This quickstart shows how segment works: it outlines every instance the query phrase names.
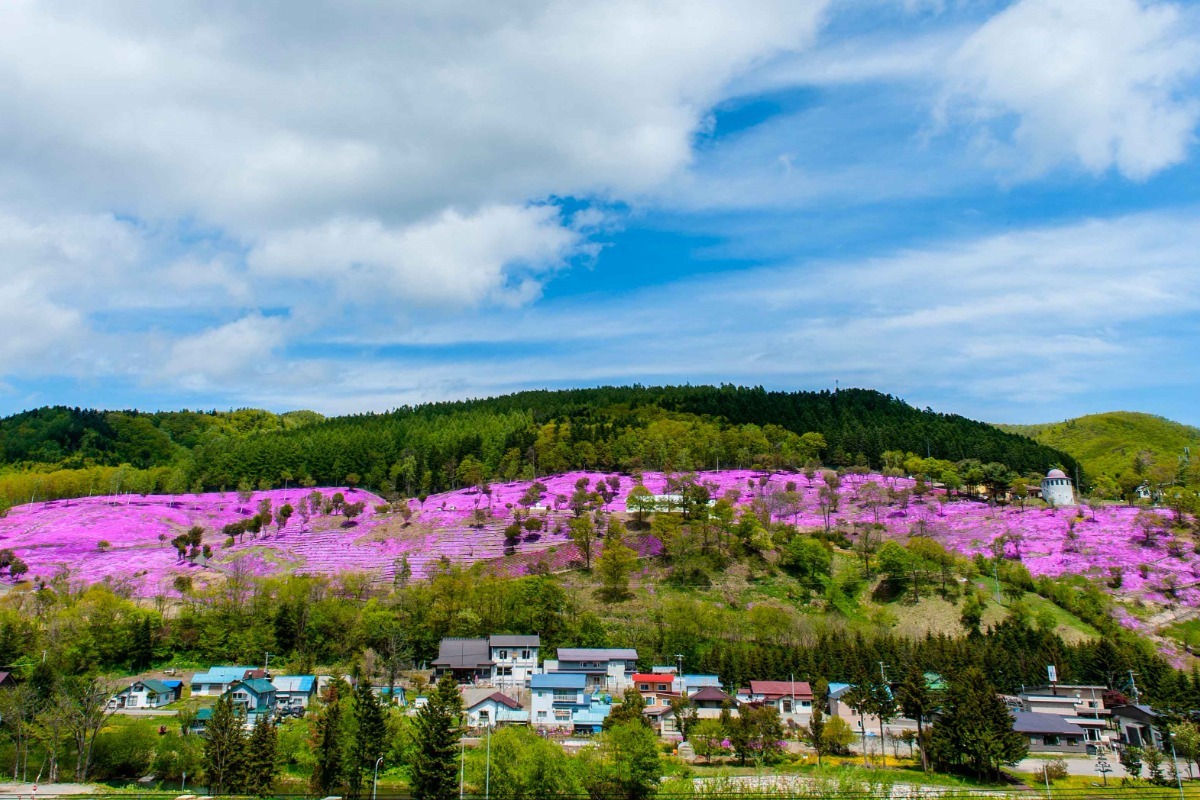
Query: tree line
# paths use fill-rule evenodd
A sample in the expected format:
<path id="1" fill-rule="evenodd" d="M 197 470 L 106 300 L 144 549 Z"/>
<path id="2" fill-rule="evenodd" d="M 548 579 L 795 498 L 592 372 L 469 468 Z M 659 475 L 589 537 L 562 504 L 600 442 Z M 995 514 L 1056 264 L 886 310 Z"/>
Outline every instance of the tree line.
<path id="1" fill-rule="evenodd" d="M 576 469 L 685 471 L 726 467 L 797 467 L 814 460 L 836 467 L 885 468 L 887 452 L 917 453 L 931 459 L 1001 464 L 1016 475 L 1077 466 L 1069 456 L 1028 439 L 962 417 L 913 408 L 897 398 L 867 390 L 789 393 L 742 387 L 629 387 L 522 393 L 493 398 L 405 407 L 390 412 L 324 419 L 304 411 L 280 416 L 258 411 L 137 413 L 55 408 L 40 409 L 0 420 L 0 463 L 11 467 L 0 479 L 0 494 L 11 502 L 125 492 L 178 492 L 290 485 L 353 485 L 412 497 L 461 486 L 461 465 L 477 462 L 490 480 L 529 478 Z"/>

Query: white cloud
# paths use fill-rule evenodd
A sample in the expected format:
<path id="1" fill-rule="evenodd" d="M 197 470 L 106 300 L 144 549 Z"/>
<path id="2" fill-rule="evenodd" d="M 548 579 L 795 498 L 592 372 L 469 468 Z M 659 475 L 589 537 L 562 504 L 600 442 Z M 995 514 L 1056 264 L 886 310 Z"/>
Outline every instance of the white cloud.
<path id="1" fill-rule="evenodd" d="M 275 359 L 276 351 L 284 345 L 287 323 L 285 319 L 254 314 L 232 322 L 180 339 L 173 344 L 162 372 L 166 378 L 175 380 L 184 389 L 198 391 L 218 389 L 228 382 L 244 383 L 258 376 L 272 375 L 282 370 Z"/>
<path id="2" fill-rule="evenodd" d="M 345 296 L 360 295 L 364 286 L 414 305 L 474 306 L 486 300 L 518 303 L 536 295 L 540 288 L 536 278 L 558 267 L 583 248 L 581 235 L 560 224 L 557 209 L 551 206 L 489 206 L 469 216 L 448 209 L 435 218 L 398 229 L 391 229 L 372 219 L 337 219 L 315 228 L 296 229 L 269 236 L 249 254 L 249 265 L 255 273 L 276 278 L 301 278 L 329 283 Z"/>
<path id="3" fill-rule="evenodd" d="M 1200 51 L 1194 15 L 1186 14 L 1175 4 L 1137 0 L 1020 0 L 991 19 L 967 39 L 948 65 L 947 111 L 985 125 L 993 158 L 1022 175 L 1035 175 L 1062 163 L 1075 163 L 1096 174 L 1113 168 L 1129 178 L 1142 179 L 1182 161 L 1193 141 L 1200 105 L 1183 91 L 1200 70 Z"/>
<path id="4" fill-rule="evenodd" d="M 1191 369 L 1189 355 L 1200 343 L 1184 329 L 1164 340 L 1173 325 L 1200 312 L 1200 276 L 1193 256 L 1200 248 L 1200 224 L 1193 213 L 1140 215 L 942 243 L 873 259 L 755 270 L 634 291 L 594 305 L 561 300 L 530 309 L 520 317 L 484 315 L 472 320 L 423 327 L 394 343 L 413 346 L 415 357 L 346 377 L 362 396 L 408 402 L 417 383 L 432 397 L 474 395 L 545 384 L 549 375 L 559 382 L 743 380 L 785 386 L 865 385 L 897 391 L 914 399 L 955 397 L 961 410 L 999 419 L 1014 417 L 1017 408 L 1052 419 L 1081 392 L 1165 385 Z M 489 342 L 488 356 L 432 365 L 420 358 L 421 346 Z M 587 359 L 578 358 L 580 343 L 586 343 Z"/>

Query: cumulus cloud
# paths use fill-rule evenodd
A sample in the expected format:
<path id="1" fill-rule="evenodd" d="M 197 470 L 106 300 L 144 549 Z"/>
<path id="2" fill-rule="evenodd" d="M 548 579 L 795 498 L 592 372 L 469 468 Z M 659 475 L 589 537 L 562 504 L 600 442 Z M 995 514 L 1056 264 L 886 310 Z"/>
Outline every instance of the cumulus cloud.
<path id="1" fill-rule="evenodd" d="M 177 380 L 183 388 L 191 390 L 219 389 L 224 382 L 245 380 L 277 372 L 280 368 L 275 359 L 276 351 L 284 345 L 287 323 L 285 319 L 252 314 L 232 322 L 208 329 L 176 341 L 171 348 L 165 369 L 166 375 Z"/>
<path id="2" fill-rule="evenodd" d="M 1200 105 L 1183 91 L 1200 70 L 1200 50 L 1194 18 L 1185 15 L 1178 5 L 1140 0 L 1019 0 L 984 24 L 966 40 L 948 64 L 949 86 L 945 101 L 947 113 L 961 115 L 983 125 L 998 160 L 1026 175 L 1039 173 L 1066 161 L 1098 174 L 1113 168 L 1128 178 L 1142 179 L 1182 161 L 1193 141 Z"/>
<path id="3" fill-rule="evenodd" d="M 473 306 L 487 300 L 517 303 L 530 299 L 539 290 L 538 277 L 562 265 L 583 247 L 581 234 L 560 223 L 557 209 L 551 206 L 488 206 L 467 217 L 451 208 L 430 220 L 395 229 L 368 219 L 336 219 L 314 228 L 294 229 L 266 237 L 249 255 L 249 265 L 255 273 L 280 278 L 302 278 L 323 282 L 343 291 L 361 292 L 363 285 L 417 305 Z"/>

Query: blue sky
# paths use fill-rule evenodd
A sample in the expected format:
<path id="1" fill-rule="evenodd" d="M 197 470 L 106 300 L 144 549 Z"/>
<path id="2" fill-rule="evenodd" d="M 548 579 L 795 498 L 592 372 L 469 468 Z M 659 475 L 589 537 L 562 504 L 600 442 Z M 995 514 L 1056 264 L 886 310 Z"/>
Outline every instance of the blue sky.
<path id="1" fill-rule="evenodd" d="M 48 404 L 157 409 L 255 406 L 343 413 L 529 388 L 625 383 L 741 382 L 783 389 L 874 387 L 924 406 L 994 421 L 1035 422 L 1124 407 L 1200 424 L 1200 226 L 1196 132 L 1200 117 L 1200 5 L 1144 0 L 869 0 L 752 2 L 462 3 L 246 5 L 36 2 L 0 4 L 0 329 L 0 413 Z"/>

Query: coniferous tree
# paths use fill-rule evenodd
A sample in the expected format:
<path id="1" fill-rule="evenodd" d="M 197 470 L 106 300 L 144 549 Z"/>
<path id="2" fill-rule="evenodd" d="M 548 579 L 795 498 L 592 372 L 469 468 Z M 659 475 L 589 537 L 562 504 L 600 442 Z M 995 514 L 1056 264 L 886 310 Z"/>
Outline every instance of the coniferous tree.
<path id="1" fill-rule="evenodd" d="M 1028 754 L 1028 740 L 1013 730 L 1012 716 L 995 689 L 977 667 L 968 667 L 950 679 L 942 715 L 931 731 L 931 754 L 942 767 L 964 767 L 979 775 L 996 775 L 1001 766 L 1015 764 Z"/>
<path id="2" fill-rule="evenodd" d="M 463 707 L 462 696 L 452 676 L 447 673 L 442 677 L 429 697 L 428 703 L 417 712 L 415 723 L 416 748 L 410 765 L 411 787 L 414 800 L 451 800 L 458 793 L 457 754 L 461 732 L 460 723 Z"/>
<path id="3" fill-rule="evenodd" d="M 385 753 L 387 732 L 384 707 L 380 699 L 373 691 L 369 680 L 364 676 L 360 676 L 356 690 L 354 707 L 355 729 L 346 772 L 350 798 L 360 797 L 363 782 L 373 777 L 376 761 Z"/>
<path id="4" fill-rule="evenodd" d="M 344 752 L 342 706 L 342 696 L 348 688 L 344 682 L 339 680 L 331 684 L 327 690 L 315 726 L 315 760 L 310 781 L 313 788 L 322 794 L 327 795 L 340 784 L 343 776 Z"/>
<path id="5" fill-rule="evenodd" d="M 934 709 L 934 697 L 923 672 L 913 663 L 897 688 L 896 699 L 904 715 L 917 721 L 917 737 L 921 752 L 922 768 L 928 772 L 928 758 L 924 724 L 926 719 Z"/>
<path id="6" fill-rule="evenodd" d="M 239 791 L 244 783 L 244 739 L 242 725 L 235 712 L 231 697 L 226 695 L 219 698 L 213 708 L 212 716 L 205 728 L 204 767 L 209 793 L 220 794 Z"/>
<path id="7" fill-rule="evenodd" d="M 277 757 L 277 733 L 274 725 L 264 714 L 258 718 L 245 747 L 243 784 L 241 788 L 248 793 L 263 797 L 271 794 L 279 769 Z"/>

